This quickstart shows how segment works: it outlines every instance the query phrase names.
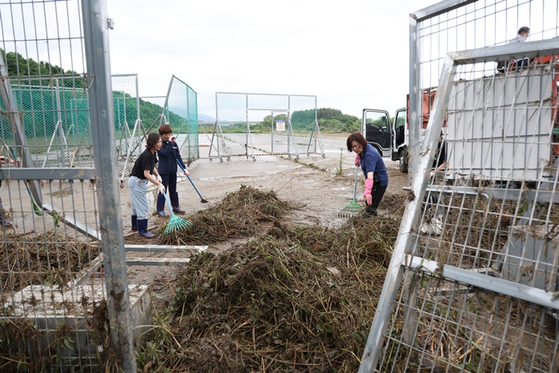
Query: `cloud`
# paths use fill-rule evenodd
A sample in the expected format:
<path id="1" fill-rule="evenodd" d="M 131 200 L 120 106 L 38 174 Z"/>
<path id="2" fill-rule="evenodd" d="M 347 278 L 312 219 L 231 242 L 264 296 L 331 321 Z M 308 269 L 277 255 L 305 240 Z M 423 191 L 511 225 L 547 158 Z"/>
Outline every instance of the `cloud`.
<path id="1" fill-rule="evenodd" d="M 392 111 L 404 104 L 407 91 L 409 14 L 434 2 L 408 0 L 378 4 L 363 0 L 348 0 L 344 2 L 327 0 L 319 2 L 306 0 L 262 1 L 243 0 L 235 2 L 222 0 L 206 1 L 167 1 L 119 0 L 108 4 L 110 17 L 115 20 L 115 29 L 110 32 L 112 73 L 138 73 L 140 96 L 157 96 L 165 94 L 172 74 L 191 86 L 198 94 L 199 113 L 215 114 L 215 92 L 234 92 L 300 94 L 317 95 L 319 107 L 331 107 L 341 109 L 344 113 L 359 116 L 364 107 L 385 107 Z"/>

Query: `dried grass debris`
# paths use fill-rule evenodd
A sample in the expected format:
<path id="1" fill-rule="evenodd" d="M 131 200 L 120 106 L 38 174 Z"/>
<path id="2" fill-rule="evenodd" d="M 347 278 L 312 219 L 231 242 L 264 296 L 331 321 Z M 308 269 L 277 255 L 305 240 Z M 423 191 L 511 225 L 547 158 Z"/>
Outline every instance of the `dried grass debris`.
<path id="1" fill-rule="evenodd" d="M 190 245 L 203 245 L 225 241 L 229 239 L 252 236 L 258 232 L 262 224 L 276 221 L 286 214 L 290 208 L 289 204 L 284 201 L 279 200 L 274 191 L 265 192 L 254 188 L 242 185 L 237 192 L 228 193 L 221 202 L 188 218 L 192 224 L 190 228 L 164 236 L 158 238 L 161 244 Z"/>
<path id="2" fill-rule="evenodd" d="M 385 266 L 390 257 L 390 243 L 395 241 L 399 225 L 399 219 L 378 217 L 374 219 L 352 219 L 339 229 L 331 229 L 319 226 L 287 226 L 278 220 L 266 231 L 245 244 L 234 247 L 220 254 L 204 253 L 196 256 L 178 277 L 172 307 L 175 316 L 172 322 L 173 340 L 180 341 L 181 347 L 171 346 L 178 351 L 172 360 L 165 360 L 166 367 L 179 366 L 187 371 L 221 372 L 262 371 L 285 372 L 289 371 L 306 372 L 330 371 L 347 372 L 357 371 L 385 275 Z"/>

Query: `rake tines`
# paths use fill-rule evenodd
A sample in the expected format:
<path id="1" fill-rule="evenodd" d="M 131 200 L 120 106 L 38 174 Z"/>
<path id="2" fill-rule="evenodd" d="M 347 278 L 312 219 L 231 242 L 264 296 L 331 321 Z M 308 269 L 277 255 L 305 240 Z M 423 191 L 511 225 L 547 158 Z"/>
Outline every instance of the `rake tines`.
<path id="1" fill-rule="evenodd" d="M 359 203 L 355 200 L 354 200 L 343 209 L 338 212 L 338 216 L 344 218 L 349 218 L 354 217 L 359 215 L 363 212 L 366 207 L 364 207 Z"/>
<path id="2" fill-rule="evenodd" d="M 165 199 L 170 211 L 171 215 L 170 219 L 165 229 L 164 234 L 166 235 L 185 229 L 191 227 L 192 223 L 185 219 L 181 218 L 174 214 L 173 209 L 165 193 L 163 193 Z"/>
<path id="3" fill-rule="evenodd" d="M 356 166 L 355 173 L 354 188 L 353 201 L 344 208 L 338 212 L 338 217 L 348 218 L 360 215 L 364 211 L 364 207 L 356 201 L 357 175 L 358 177 L 358 166 Z"/>
<path id="4" fill-rule="evenodd" d="M 172 209 L 171 212 L 171 217 L 165 229 L 164 234 L 167 235 L 188 228 L 193 225 L 192 224 L 192 223 L 185 219 L 181 218 L 176 215 L 172 213 Z"/>

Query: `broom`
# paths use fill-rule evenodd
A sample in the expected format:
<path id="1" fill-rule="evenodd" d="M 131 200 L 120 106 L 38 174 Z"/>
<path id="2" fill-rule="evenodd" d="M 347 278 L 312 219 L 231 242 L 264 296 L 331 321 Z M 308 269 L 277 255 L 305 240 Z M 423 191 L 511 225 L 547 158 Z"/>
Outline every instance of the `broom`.
<path id="1" fill-rule="evenodd" d="M 165 229 L 164 234 L 167 235 L 171 233 L 185 229 L 193 225 L 192 223 L 185 219 L 179 217 L 173 213 L 173 210 L 171 205 L 166 194 L 167 193 L 163 193 L 171 214 L 171 217 Z"/>
<path id="2" fill-rule="evenodd" d="M 362 213 L 365 208 L 360 204 L 356 200 L 357 179 L 358 175 L 358 171 L 359 167 L 357 165 L 355 169 L 355 174 L 354 189 L 353 200 L 346 207 L 339 211 L 338 215 L 339 217 L 348 218 L 352 217 L 357 216 Z"/>

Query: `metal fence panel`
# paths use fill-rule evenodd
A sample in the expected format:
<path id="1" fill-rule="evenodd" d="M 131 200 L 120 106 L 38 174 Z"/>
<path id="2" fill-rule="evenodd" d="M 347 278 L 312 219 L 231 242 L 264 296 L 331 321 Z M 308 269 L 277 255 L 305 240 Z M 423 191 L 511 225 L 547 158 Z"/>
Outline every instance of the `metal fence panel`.
<path id="1" fill-rule="evenodd" d="M 181 151 L 181 155 L 186 162 L 191 162 L 199 159 L 198 124 L 197 99 L 197 93 L 187 84 L 175 76 L 173 76 L 170 83 L 164 110 L 167 122 L 172 126 L 174 135 L 177 136 L 176 140 Z"/>
<path id="2" fill-rule="evenodd" d="M 137 97 L 121 87 L 117 88 L 119 95 L 112 94 L 108 63 L 108 20 L 105 1 L 0 1 L 0 31 L 2 35 L 0 61 L 1 84 L 0 155 L 0 196 L 0 231 L 3 256 L 0 267 L 0 292 L 2 303 L 0 318 L 0 365 L 3 371 L 79 371 L 102 370 L 112 358 L 125 371 L 135 371 L 134 322 L 144 324 L 146 320 L 132 319 L 132 307 L 147 307 L 150 301 L 145 287 L 128 285 L 124 254 L 117 171 L 115 125 L 121 130 L 128 120 L 138 119 L 132 97 Z"/>
<path id="3" fill-rule="evenodd" d="M 411 173 L 411 190 L 382 293 L 359 371 L 507 371 L 554 372 L 559 370 L 559 303 L 556 296 L 559 286 L 559 242 L 557 238 L 559 177 L 557 148 L 559 129 L 557 110 L 559 41 L 556 27 L 559 10 L 557 2 L 543 1 L 521 2 L 481 1 L 446 1 L 412 14 L 411 34 L 416 37 L 410 62 L 410 135 L 414 126 L 415 163 Z M 420 118 L 422 95 L 434 87 L 436 95 L 426 132 L 422 132 Z M 445 171 L 430 177 L 441 132 L 447 154 Z M 532 27 L 531 43 L 505 44 L 523 24 L 522 18 Z M 498 62 L 527 57 L 530 66 L 497 70 Z"/>
<path id="4" fill-rule="evenodd" d="M 229 160 L 231 156 L 243 156 L 256 160 L 257 156 L 274 155 L 284 155 L 298 158 L 300 154 L 321 154 L 325 156 L 321 141 L 321 137 L 317 117 L 317 101 L 316 96 L 249 93 L 216 92 L 216 120 L 210 146 L 209 158 L 218 157 L 222 160 L 224 156 Z M 270 141 L 265 143 L 253 144 L 251 134 L 256 132 L 270 134 Z"/>

